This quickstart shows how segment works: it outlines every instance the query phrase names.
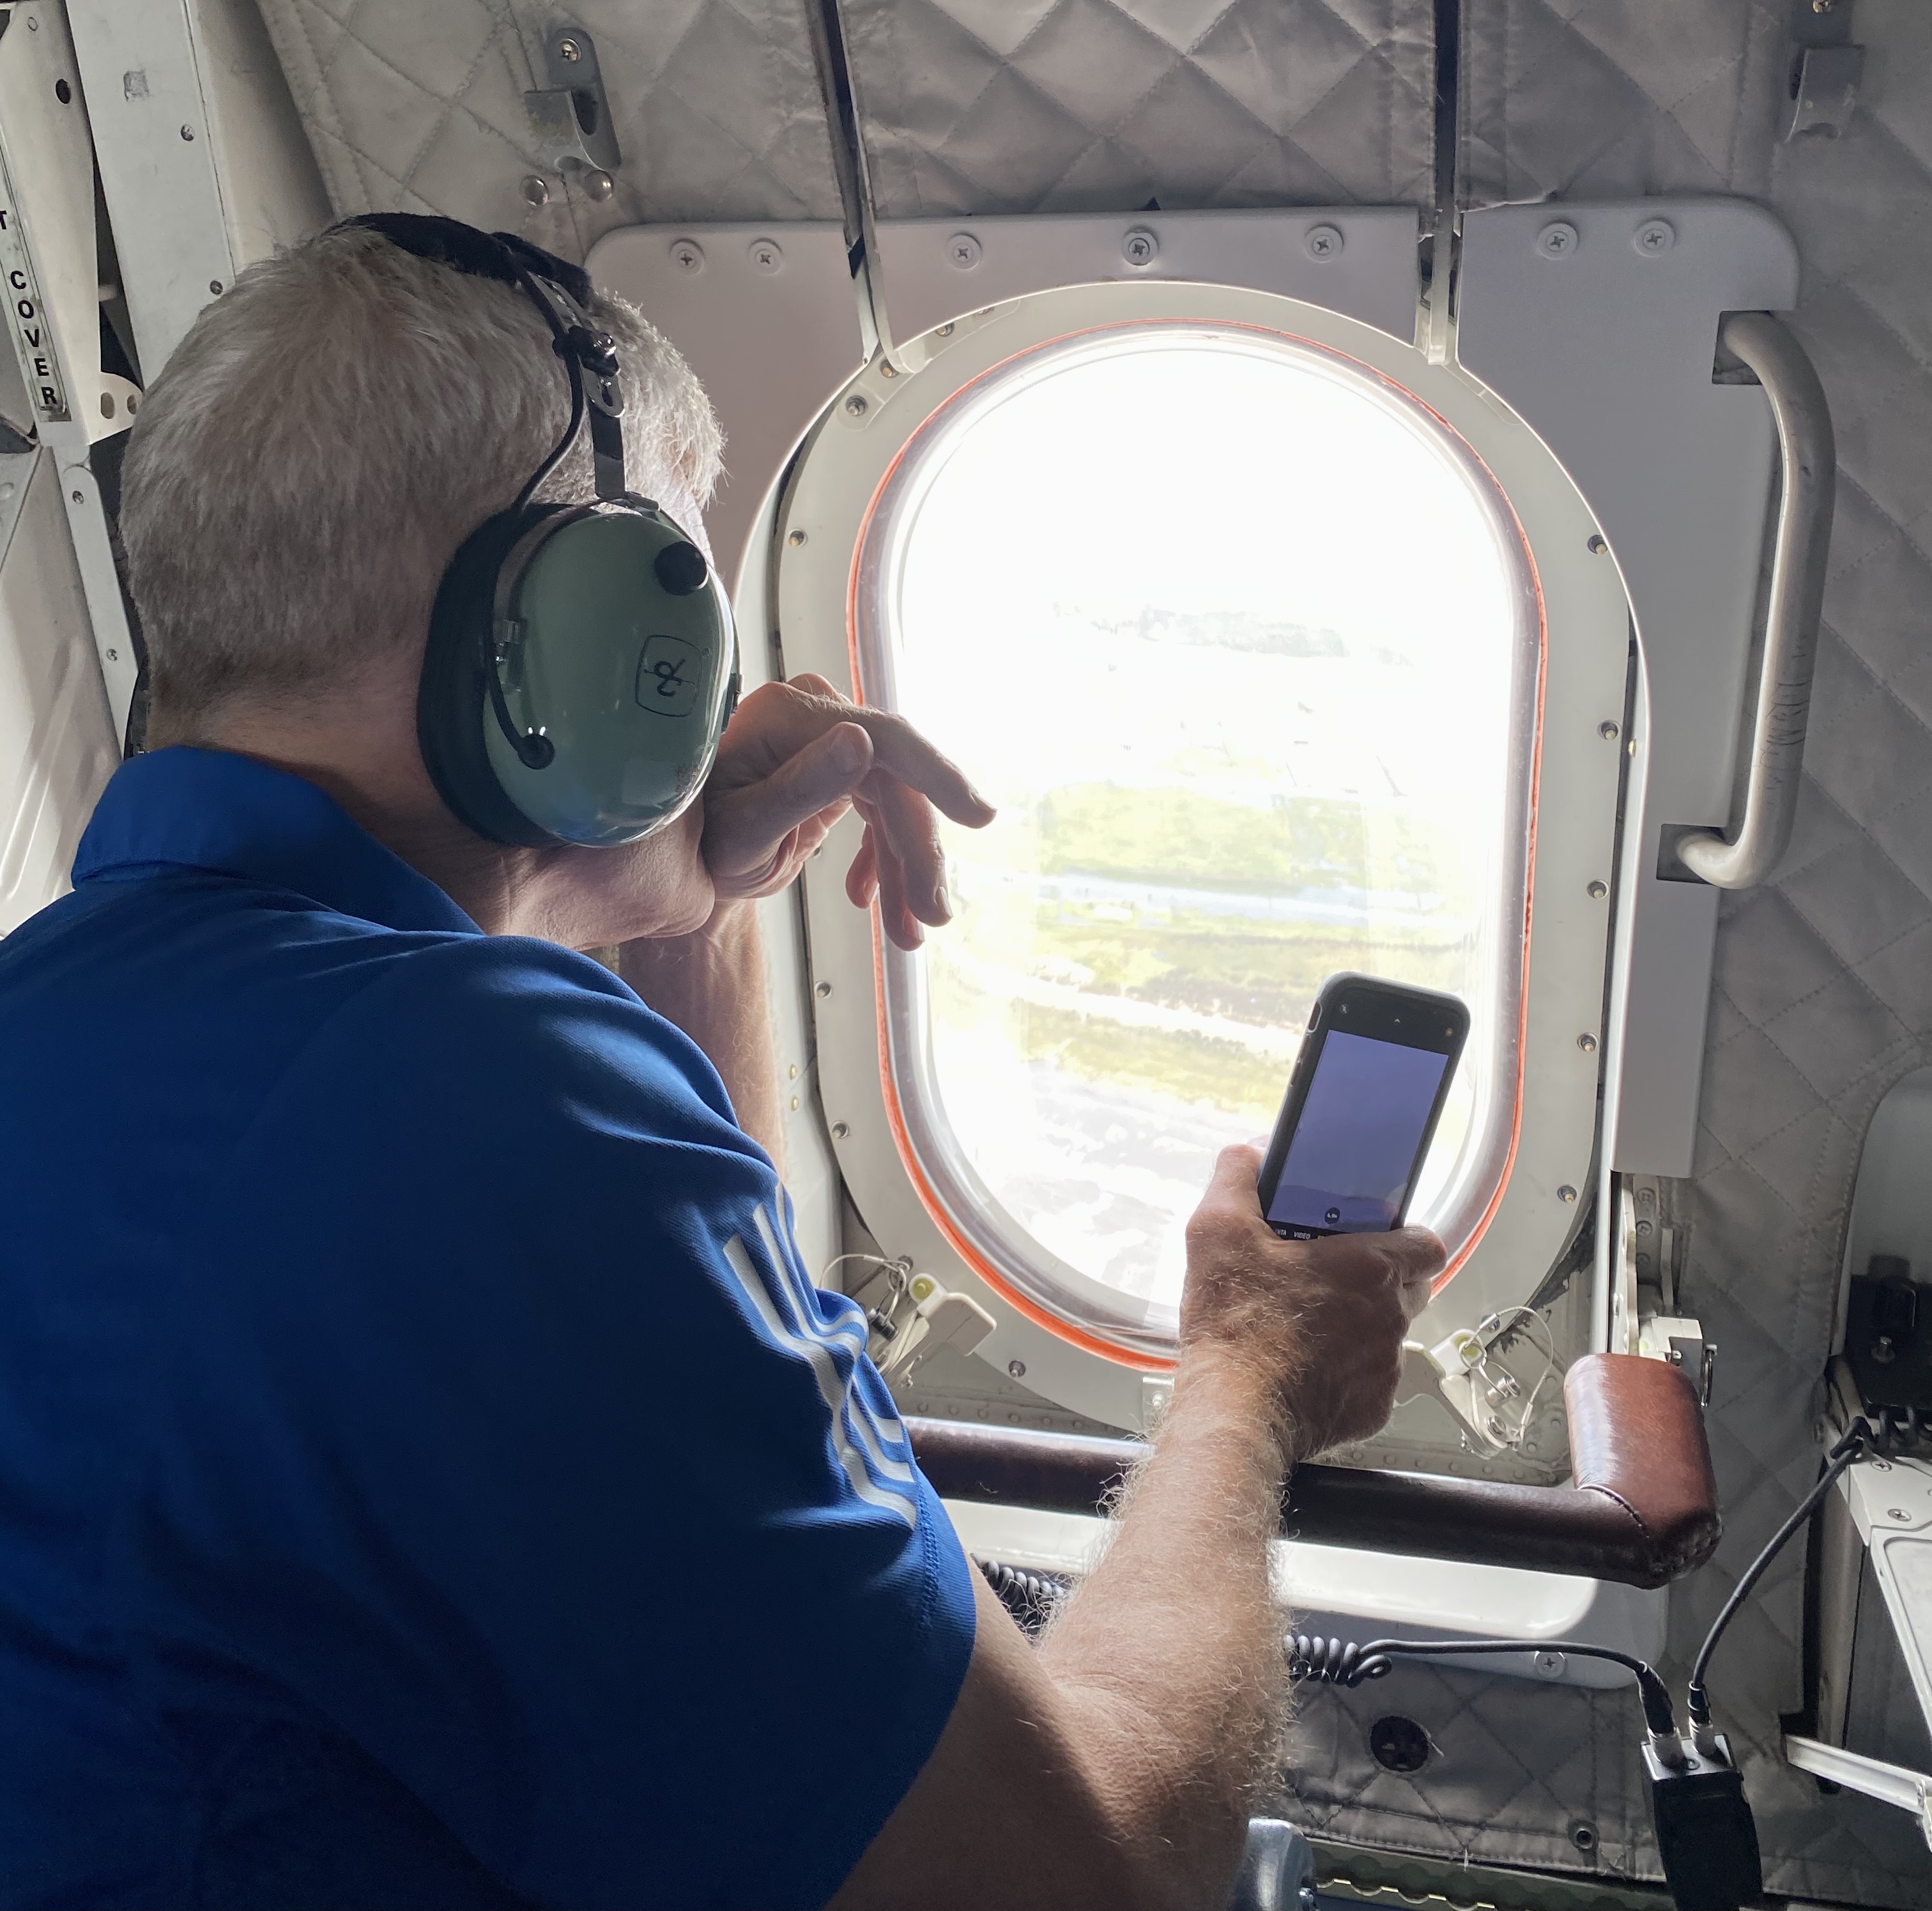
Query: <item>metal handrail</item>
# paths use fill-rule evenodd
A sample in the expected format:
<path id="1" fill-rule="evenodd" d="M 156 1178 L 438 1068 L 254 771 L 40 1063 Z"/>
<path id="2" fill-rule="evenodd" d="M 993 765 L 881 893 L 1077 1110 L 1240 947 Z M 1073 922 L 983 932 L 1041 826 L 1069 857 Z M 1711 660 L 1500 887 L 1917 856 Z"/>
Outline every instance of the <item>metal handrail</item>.
<path id="1" fill-rule="evenodd" d="M 1786 327 L 1766 313 L 1743 312 L 1729 314 L 1720 328 L 1719 342 L 1756 375 L 1772 406 L 1780 454 L 1781 493 L 1776 526 L 1765 642 L 1742 820 L 1730 838 L 1714 830 L 1686 832 L 1676 844 L 1676 855 L 1692 874 L 1715 886 L 1735 890 L 1751 887 L 1764 880 L 1788 845 L 1796 818 L 1834 498 L 1836 447 L 1826 394 L 1807 356 Z"/>

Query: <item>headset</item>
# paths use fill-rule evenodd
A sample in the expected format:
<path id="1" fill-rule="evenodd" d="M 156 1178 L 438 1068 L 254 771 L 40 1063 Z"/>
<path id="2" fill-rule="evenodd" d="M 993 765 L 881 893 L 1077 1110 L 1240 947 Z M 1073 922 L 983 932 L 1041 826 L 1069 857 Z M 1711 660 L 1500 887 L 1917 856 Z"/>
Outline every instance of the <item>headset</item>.
<path id="1" fill-rule="evenodd" d="M 590 324 L 588 274 L 512 234 L 491 234 L 443 217 L 374 213 L 342 223 L 374 231 L 412 256 L 516 286 L 542 314 L 569 380 L 572 412 L 563 435 L 506 509 L 470 533 L 444 572 L 434 602 L 416 703 L 418 739 L 434 784 L 452 813 L 481 836 L 506 845 L 616 847 L 644 838 L 679 816 L 701 788 L 737 700 L 740 672 L 728 596 L 702 551 L 656 503 L 627 489 L 622 430 L 624 404 L 616 340 Z M 588 414 L 596 502 L 533 504 L 536 493 L 577 442 Z"/>

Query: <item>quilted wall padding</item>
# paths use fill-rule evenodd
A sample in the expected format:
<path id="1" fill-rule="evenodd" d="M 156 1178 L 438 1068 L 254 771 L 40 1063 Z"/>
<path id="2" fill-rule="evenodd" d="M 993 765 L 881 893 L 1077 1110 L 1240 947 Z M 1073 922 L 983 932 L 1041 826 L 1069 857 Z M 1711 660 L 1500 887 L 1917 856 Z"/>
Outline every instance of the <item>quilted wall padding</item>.
<path id="1" fill-rule="evenodd" d="M 1762 52 L 1767 10 L 1752 0 L 1654 0 L 1549 7 L 1539 0 L 1466 0 L 1468 188 L 1483 196 L 1735 190 L 1766 198 L 1795 232 L 1805 266 L 1801 307 L 1790 320 L 1819 368 L 1832 404 L 1840 455 L 1837 511 L 1798 832 L 1770 884 L 1723 901 L 1696 1167 L 1670 1201 L 1690 1236 L 1681 1299 L 1720 1348 L 1710 1432 L 1727 1530 L 1716 1562 L 1672 1594 L 1670 1652 L 1677 1681 L 1740 1572 L 1816 1476 L 1814 1392 L 1829 1346 L 1846 1213 L 1864 1133 L 1886 1089 L 1932 1057 L 1932 260 L 1924 208 L 1932 200 L 1932 10 L 1914 0 L 1858 0 L 1855 26 L 1868 58 L 1858 112 L 1846 137 L 1774 145 L 1784 68 Z M 1636 1712 L 1628 1696 L 1547 1690 L 1528 1703 L 1503 1682 L 1406 1668 L 1361 1694 L 1310 1698 L 1299 1729 L 1306 1758 L 1288 1814 L 1349 1839 L 1496 1860 L 1657 1874 L 1634 1761 Z M 1932 1856 L 1909 1816 L 1848 1792 L 1828 1798 L 1775 1758 L 1780 1714 L 1802 1700 L 1802 1580 L 1795 1550 L 1733 1623 L 1712 1674 L 1720 1720 L 1742 1754 L 1772 1888 L 1863 1904 L 1932 1906 Z M 1368 1724 L 1387 1711 L 1412 1713 L 1442 1752 L 1412 1779 L 1384 1773 L 1366 1754 Z M 1483 68 L 1512 48 L 1507 88 Z M 1589 1826 L 1594 1852 L 1580 1859 L 1569 1828 Z"/>
<path id="2" fill-rule="evenodd" d="M 542 39 L 551 10 L 527 0 L 260 0 L 262 13 L 338 214 L 375 210 L 446 213 L 493 230 L 512 230 L 578 260 L 606 230 L 643 221 L 839 220 L 843 208 L 803 0 L 680 0 L 639 6 L 626 0 L 574 0 L 567 16 L 593 38 L 623 159 L 614 194 L 600 203 L 550 173 L 550 201 L 536 209 L 523 197 L 521 181 L 541 170 L 522 95 L 542 85 Z"/>
<path id="3" fill-rule="evenodd" d="M 1165 210 L 1311 203 L 1433 203 L 1434 38 L 1431 0 L 842 0 L 841 10 L 872 204 L 880 217 L 1138 209 L 1156 200 Z"/>
<path id="4" fill-rule="evenodd" d="M 1458 197 L 1468 206 L 1559 196 L 1606 199 L 1666 193 L 1762 193 L 1768 181 L 1775 123 L 1788 68 L 1787 0 L 1462 0 Z"/>

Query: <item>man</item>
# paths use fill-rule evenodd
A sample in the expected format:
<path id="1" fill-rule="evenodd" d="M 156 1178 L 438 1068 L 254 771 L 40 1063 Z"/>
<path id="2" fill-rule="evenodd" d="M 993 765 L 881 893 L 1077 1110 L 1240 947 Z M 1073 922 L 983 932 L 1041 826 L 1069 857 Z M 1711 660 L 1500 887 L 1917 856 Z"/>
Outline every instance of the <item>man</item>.
<path id="1" fill-rule="evenodd" d="M 933 806 L 969 826 L 991 816 L 961 773 L 891 715 L 852 707 L 815 679 L 755 691 L 731 722 L 701 801 L 626 848 L 508 848 L 471 832 L 445 807 L 418 749 L 415 711 L 430 609 L 452 553 L 537 469 L 566 418 L 566 386 L 541 320 L 517 290 L 348 228 L 251 268 L 201 318 L 148 396 L 126 460 L 122 527 L 152 662 L 151 753 L 122 767 L 98 806 L 64 898 L 0 945 L 0 1900 L 10 1905 L 1166 1906 L 1224 1902 L 1280 1709 L 1279 1642 L 1265 1562 L 1286 1468 L 1386 1417 L 1402 1332 L 1442 1256 L 1420 1232 L 1284 1244 L 1262 1222 L 1252 1150 L 1228 1150 L 1193 1223 L 1173 1405 L 1103 1562 L 1035 1649 L 981 1584 L 915 1467 L 848 1304 L 812 1288 L 761 1136 L 776 1143 L 753 900 L 783 888 L 850 805 L 867 824 L 848 891 L 908 948 L 950 914 Z M 621 356 L 631 482 L 695 537 L 719 453 L 709 407 L 674 352 L 627 308 L 596 304 Z M 587 496 L 590 462 L 578 446 L 543 495 Z M 649 1008 L 580 950 L 615 944 Z"/>

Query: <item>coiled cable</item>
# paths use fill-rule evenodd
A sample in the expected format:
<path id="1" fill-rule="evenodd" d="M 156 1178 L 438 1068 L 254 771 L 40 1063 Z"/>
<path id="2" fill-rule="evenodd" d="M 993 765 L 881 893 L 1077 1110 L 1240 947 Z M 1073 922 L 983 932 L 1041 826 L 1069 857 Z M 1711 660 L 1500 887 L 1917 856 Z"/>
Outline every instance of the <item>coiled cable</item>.
<path id="1" fill-rule="evenodd" d="M 974 1563 L 1013 1619 L 1030 1636 L 1040 1630 L 1067 1592 L 1072 1582 L 1066 1576 L 1020 1569 L 1004 1562 L 974 1555 Z"/>

